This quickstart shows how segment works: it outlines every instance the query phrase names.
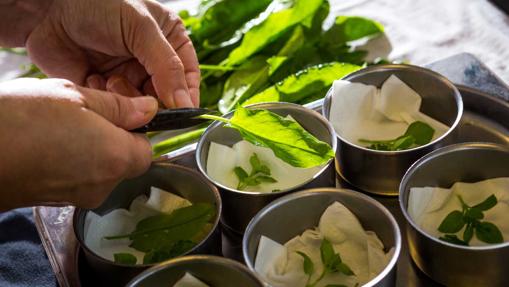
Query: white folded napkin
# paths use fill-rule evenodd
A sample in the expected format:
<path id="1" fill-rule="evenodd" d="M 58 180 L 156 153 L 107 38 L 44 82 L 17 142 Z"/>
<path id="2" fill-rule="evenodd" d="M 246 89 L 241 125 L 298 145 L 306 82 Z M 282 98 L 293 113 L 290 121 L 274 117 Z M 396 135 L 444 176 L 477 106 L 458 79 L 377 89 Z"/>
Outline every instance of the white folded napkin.
<path id="1" fill-rule="evenodd" d="M 274 152 L 270 149 L 265 147 L 256 146 L 248 141 L 243 140 L 236 143 L 231 147 L 213 142 L 210 144 L 207 161 L 207 173 L 211 178 L 220 183 L 231 188 L 235 189 L 238 183 L 238 179 L 233 170 L 236 166 L 240 166 L 249 174 L 252 168 L 249 160 L 253 153 L 256 153 L 261 162 L 269 167 L 271 172 L 271 176 L 278 181 L 274 183 L 261 183 L 260 185 L 247 187 L 244 191 L 263 192 L 271 192 L 274 190 L 282 190 L 296 186 L 307 181 L 313 177 L 323 166 L 308 168 L 300 168 L 294 167 L 275 156 Z"/>
<path id="2" fill-rule="evenodd" d="M 498 202 L 496 206 L 484 212 L 484 217 L 483 221 L 488 221 L 495 224 L 501 232 L 505 241 L 509 241 L 509 221 L 507 217 L 509 214 L 509 177 L 503 178 L 495 178 L 474 183 L 469 183 L 457 182 L 451 188 L 429 187 L 412 187 L 410 190 L 407 210 L 413 221 L 426 233 L 437 238 L 444 235 L 438 229 L 439 225 L 449 213 L 455 210 L 461 210 L 462 206 L 457 195 L 461 196 L 467 205 L 472 206 L 480 203 L 493 194 L 497 197 Z M 478 240 L 475 235 L 470 242 L 469 246 L 480 246 L 489 244 Z M 463 229 L 456 235 L 462 240 Z"/>
<path id="3" fill-rule="evenodd" d="M 357 283 L 363 284 L 375 277 L 383 270 L 390 260 L 393 253 L 392 249 L 385 254 L 383 244 L 374 232 L 365 231 L 355 215 L 342 204 L 335 202 L 325 210 L 316 229 L 309 229 L 282 245 L 264 236 L 260 238 L 255 264 L 255 270 L 273 287 L 306 287 L 307 276 L 303 270 L 303 259 L 296 251 L 303 252 L 310 257 L 314 264 L 315 270 L 311 280 L 313 281 L 319 276 L 323 269 L 320 252 L 320 246 L 324 238 L 330 241 L 335 251 L 339 253 L 343 262 L 347 264 L 356 275 L 350 276 L 341 273 L 327 274 L 316 286 L 321 287 L 331 284 L 341 284 L 354 287 Z"/>
<path id="4" fill-rule="evenodd" d="M 151 216 L 156 215 L 160 212 L 170 213 L 176 209 L 192 205 L 188 200 L 155 187 L 151 187 L 150 196 L 148 199 L 144 194 L 134 199 L 130 206 L 129 210 L 123 209 L 116 209 L 102 216 L 92 212 L 88 212 L 85 219 L 84 234 L 84 244 L 91 250 L 98 255 L 108 260 L 114 261 L 114 253 L 132 253 L 137 259 L 137 264 L 141 264 L 145 253 L 134 249 L 128 246 L 130 243 L 130 239 L 107 240 L 103 237 L 128 234 L 135 230 L 137 223 L 143 219 Z"/>
<path id="5" fill-rule="evenodd" d="M 335 81 L 333 85 L 333 93 L 330 112 L 330 121 L 338 134 L 351 143 L 364 146 L 365 144 L 359 142 L 359 139 L 378 140 L 390 140 L 403 135 L 410 124 L 415 121 L 425 122 L 435 129 L 433 140 L 443 135 L 450 128 L 440 122 L 420 112 L 422 98 L 407 85 L 394 75 L 391 75 L 378 90 L 375 86 L 341 80 Z"/>
<path id="6" fill-rule="evenodd" d="M 189 273 L 186 272 L 184 276 L 172 286 L 175 287 L 209 287 L 209 286 Z"/>

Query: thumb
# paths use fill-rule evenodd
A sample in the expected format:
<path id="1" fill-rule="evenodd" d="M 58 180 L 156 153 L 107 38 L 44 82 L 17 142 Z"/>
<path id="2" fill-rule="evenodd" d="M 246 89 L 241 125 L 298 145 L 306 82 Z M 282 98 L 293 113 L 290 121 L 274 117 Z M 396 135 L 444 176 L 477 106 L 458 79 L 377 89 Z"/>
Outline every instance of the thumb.
<path id="1" fill-rule="evenodd" d="M 157 112 L 158 106 L 157 100 L 151 96 L 133 97 L 125 97 L 115 93 L 108 92 L 81 87 L 77 87 L 82 96 L 82 100 L 87 108 L 97 113 L 118 127 L 129 130 L 139 127 L 149 122 L 154 117 Z"/>

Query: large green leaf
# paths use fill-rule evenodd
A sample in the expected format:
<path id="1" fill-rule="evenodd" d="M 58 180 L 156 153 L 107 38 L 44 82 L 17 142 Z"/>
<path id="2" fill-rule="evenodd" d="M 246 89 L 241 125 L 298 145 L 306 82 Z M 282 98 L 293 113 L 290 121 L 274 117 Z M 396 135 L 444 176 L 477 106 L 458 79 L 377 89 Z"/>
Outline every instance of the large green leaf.
<path id="1" fill-rule="evenodd" d="M 335 80 L 340 78 L 361 68 L 360 66 L 344 63 L 331 63 L 311 67 L 288 77 L 281 82 L 262 91 L 243 103 L 242 105 L 264 102 L 277 102 L 281 101 L 288 102 L 297 102 L 305 98 L 310 97 L 330 86 Z"/>
<path id="2" fill-rule="evenodd" d="M 242 63 L 252 56 L 254 54 L 279 38 L 283 34 L 299 24 L 307 25 L 311 26 L 314 14 L 318 11 L 325 0 L 295 0 L 294 5 L 290 8 L 274 13 L 261 23 L 251 28 L 244 36 L 242 42 L 239 47 L 232 51 L 226 61 L 228 65 L 237 65 Z"/>
<path id="3" fill-rule="evenodd" d="M 328 144 L 319 140 L 307 131 L 294 120 L 285 118 L 266 110 L 248 109 L 239 106 L 235 111 L 233 117 L 229 120 L 229 125 L 233 128 L 239 131 L 244 139 L 256 145 L 270 148 L 278 158 L 296 167 L 307 168 L 317 166 L 324 164 L 334 157 L 334 152 Z"/>
<path id="4" fill-rule="evenodd" d="M 233 0 L 223 0 L 219 1 L 208 1 L 201 5 L 202 14 L 198 21 L 194 21 L 189 24 L 192 39 L 201 44 L 204 40 L 213 45 L 226 40 L 233 35 L 235 31 L 245 23 L 265 10 L 272 0 L 259 0 L 255 1 Z"/>
<path id="5" fill-rule="evenodd" d="M 338 16 L 330 29 L 326 31 L 322 38 L 322 43 L 335 46 L 346 44 L 348 42 L 361 39 L 362 38 L 375 36 L 384 32 L 383 26 L 377 22 L 366 18 L 355 16 Z"/>

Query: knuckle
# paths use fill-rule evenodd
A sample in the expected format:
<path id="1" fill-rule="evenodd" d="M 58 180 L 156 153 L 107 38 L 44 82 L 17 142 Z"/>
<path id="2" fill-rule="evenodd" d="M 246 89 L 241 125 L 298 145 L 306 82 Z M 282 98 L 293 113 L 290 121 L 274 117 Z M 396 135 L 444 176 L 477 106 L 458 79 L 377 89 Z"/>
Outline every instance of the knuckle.
<path id="1" fill-rule="evenodd" d="M 184 70 L 184 66 L 182 62 L 178 56 L 176 55 L 169 57 L 169 68 L 174 71 L 182 71 Z"/>

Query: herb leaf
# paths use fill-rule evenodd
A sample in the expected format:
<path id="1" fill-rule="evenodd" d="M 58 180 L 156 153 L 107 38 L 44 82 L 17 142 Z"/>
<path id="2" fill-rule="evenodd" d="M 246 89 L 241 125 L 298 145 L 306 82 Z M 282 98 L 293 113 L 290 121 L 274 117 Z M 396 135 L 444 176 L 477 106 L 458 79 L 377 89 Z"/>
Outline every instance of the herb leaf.
<path id="1" fill-rule="evenodd" d="M 304 273 L 310 277 L 311 277 L 314 271 L 314 264 L 308 255 L 300 251 L 297 251 L 297 255 L 298 254 L 304 259 L 303 266 Z"/>
<path id="2" fill-rule="evenodd" d="M 416 121 L 409 125 L 409 126 L 403 135 L 395 139 L 389 140 L 377 140 L 359 139 L 359 142 L 369 144 L 368 148 L 376 150 L 389 151 L 393 151 L 402 150 L 410 148 L 414 146 L 418 146 L 423 145 L 429 143 L 432 139 L 434 133 L 434 129 L 429 125 L 420 121 Z"/>
<path id="3" fill-rule="evenodd" d="M 249 186 L 256 186 L 263 182 L 272 183 L 278 182 L 274 178 L 270 177 L 271 173 L 269 167 L 261 163 L 256 153 L 252 153 L 254 154 L 250 157 L 250 163 L 252 167 L 251 173 L 249 174 L 241 167 L 237 166 L 233 170 L 237 177 L 238 181 L 237 190 L 243 190 Z"/>
<path id="4" fill-rule="evenodd" d="M 457 196 L 462 206 L 462 211 L 458 210 L 453 211 L 447 215 L 438 228 L 439 231 L 443 233 L 458 233 L 466 224 L 466 228 L 463 232 L 463 240 L 459 239 L 456 234 L 446 234 L 438 239 L 440 239 L 454 244 L 465 245 L 467 246 L 473 237 L 474 233 L 479 240 L 490 244 L 500 243 L 504 241 L 502 234 L 496 225 L 490 222 L 485 221 L 481 221 L 484 217 L 483 211 L 493 208 L 497 203 L 497 199 L 495 195 L 491 195 L 482 202 L 472 207 L 465 203 L 461 196 Z"/>
<path id="5" fill-rule="evenodd" d="M 193 241 L 187 240 L 179 240 L 174 244 L 170 247 L 163 247 L 156 249 L 154 249 L 146 253 L 143 259 L 143 264 L 151 264 L 161 262 L 168 259 L 176 257 L 185 253 L 192 249 L 196 245 Z"/>
<path id="6" fill-rule="evenodd" d="M 475 226 L 475 233 L 477 238 L 482 241 L 486 243 L 494 244 L 503 242 L 503 237 L 500 231 L 497 226 L 492 223 L 488 222 L 481 222 Z"/>
<path id="7" fill-rule="evenodd" d="M 478 209 L 482 211 L 486 211 L 494 207 L 498 202 L 496 196 L 492 194 L 492 195 L 482 202 L 478 204 L 473 206 L 472 208 L 474 208 Z"/>
<path id="8" fill-rule="evenodd" d="M 114 256 L 114 261 L 115 263 L 131 265 L 135 265 L 137 261 L 137 258 L 133 255 L 129 253 L 115 253 Z"/>
<path id="9" fill-rule="evenodd" d="M 323 165 L 335 156 L 334 152 L 328 143 L 319 140 L 309 133 L 298 123 L 292 119 L 288 119 L 267 110 L 257 109 L 248 109 L 238 105 L 231 119 L 226 119 L 221 117 L 210 115 L 202 115 L 200 118 L 217 120 L 226 122 L 228 127 L 238 130 L 242 137 L 246 140 L 256 145 L 270 148 L 276 156 L 291 165 L 296 167 L 307 168 Z"/>
<path id="10" fill-rule="evenodd" d="M 329 267 L 334 259 L 335 252 L 332 245 L 327 239 L 323 239 L 321 243 L 320 249 L 321 259 L 327 269 Z M 341 258 L 340 261 L 341 263 Z"/>
<path id="11" fill-rule="evenodd" d="M 209 223 L 216 215 L 215 207 L 211 204 L 207 203 L 196 203 L 190 206 L 177 209 L 170 214 L 162 214 L 149 217 L 140 221 L 132 233 L 124 235 L 105 237 L 105 239 L 111 240 L 124 238 L 128 238 L 132 240 L 130 247 L 143 252 L 148 252 L 162 248 L 170 248 L 175 244 L 180 241 L 193 239 L 198 234 L 203 234 L 204 229 L 211 228 Z"/>
<path id="12" fill-rule="evenodd" d="M 442 222 L 438 228 L 439 231 L 443 233 L 455 233 L 459 231 L 464 227 L 465 223 L 463 216 L 463 213 L 460 211 L 455 210 L 455 211 L 450 212 Z"/>

